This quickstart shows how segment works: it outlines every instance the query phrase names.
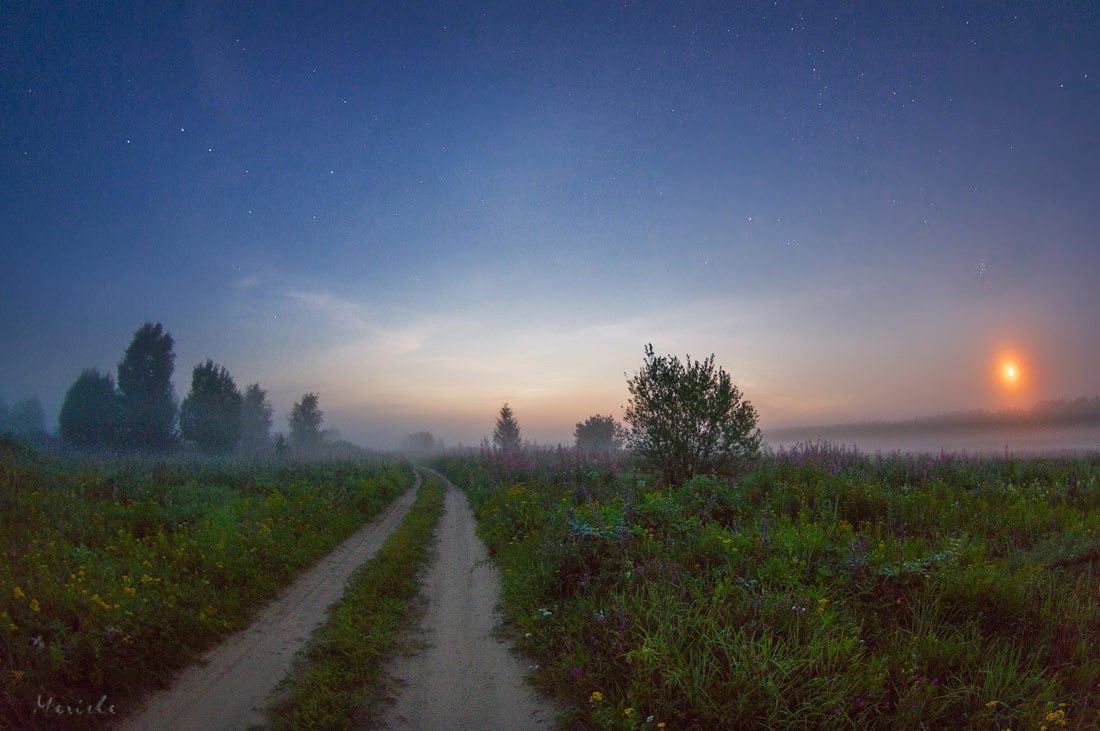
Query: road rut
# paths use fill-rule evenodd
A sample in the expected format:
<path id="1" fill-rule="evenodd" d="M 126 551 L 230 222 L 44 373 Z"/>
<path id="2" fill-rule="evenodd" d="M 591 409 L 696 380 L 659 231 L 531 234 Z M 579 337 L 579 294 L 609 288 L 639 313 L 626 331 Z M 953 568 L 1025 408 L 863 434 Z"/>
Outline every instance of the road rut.
<path id="1" fill-rule="evenodd" d="M 428 604 L 421 622 L 422 637 L 429 645 L 424 651 L 398 660 L 393 673 L 403 686 L 385 722 L 388 729 L 460 729 L 498 731 L 553 727 L 553 708 L 525 682 L 523 666 L 506 642 L 495 635 L 500 620 L 495 608 L 499 598 L 499 574 L 475 532 L 476 522 L 463 494 L 446 480 L 445 512 L 437 530 L 437 551 L 422 586 Z"/>
<path id="2" fill-rule="evenodd" d="M 412 487 L 389 504 L 378 517 L 321 560 L 266 606 L 252 624 L 208 652 L 199 662 L 183 672 L 168 689 L 151 696 L 140 713 L 122 722 L 117 728 L 125 730 L 166 729 L 238 730 L 267 724 L 264 710 L 270 694 L 287 673 L 297 652 L 305 646 L 313 630 L 325 620 L 328 607 L 343 595 L 346 582 L 355 569 L 374 556 L 413 504 L 421 479 L 418 474 Z"/>

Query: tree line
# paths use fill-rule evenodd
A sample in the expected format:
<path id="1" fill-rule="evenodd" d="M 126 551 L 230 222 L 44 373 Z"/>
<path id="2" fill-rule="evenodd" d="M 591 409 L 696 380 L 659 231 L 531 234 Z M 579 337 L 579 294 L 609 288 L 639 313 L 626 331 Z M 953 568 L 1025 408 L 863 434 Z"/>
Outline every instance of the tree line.
<path id="1" fill-rule="evenodd" d="M 594 452 L 615 452 L 627 447 L 669 485 L 679 484 L 698 474 L 729 474 L 738 464 L 758 456 L 763 437 L 757 426 L 758 413 L 733 382 L 728 372 L 715 365 L 714 354 L 700 361 L 686 357 L 683 363 L 675 356 L 658 356 L 651 345 L 646 345 L 643 366 L 626 382 L 630 397 L 624 416 L 627 427 L 619 424 L 613 417 L 596 414 L 577 424 L 574 431 L 575 447 L 580 450 Z M 494 447 L 505 452 L 513 452 L 523 448 L 519 423 L 510 405 L 505 403 L 497 416 L 492 439 Z"/>
<path id="2" fill-rule="evenodd" d="M 317 394 L 308 392 L 295 404 L 289 418 L 290 440 L 280 434 L 272 436 L 274 410 L 259 383 L 249 384 L 242 394 L 228 370 L 210 359 L 193 367 L 190 389 L 183 401 L 178 403 L 172 382 L 175 363 L 174 340 L 161 324 L 146 323 L 136 331 L 117 368 L 117 379 L 94 368 L 84 369 L 66 393 L 59 417 L 59 433 L 64 444 L 83 449 L 131 448 L 143 451 L 167 451 L 187 442 L 202 451 L 214 454 L 302 451 L 307 452 L 319 450 L 327 433 L 320 428 L 324 420 Z"/>

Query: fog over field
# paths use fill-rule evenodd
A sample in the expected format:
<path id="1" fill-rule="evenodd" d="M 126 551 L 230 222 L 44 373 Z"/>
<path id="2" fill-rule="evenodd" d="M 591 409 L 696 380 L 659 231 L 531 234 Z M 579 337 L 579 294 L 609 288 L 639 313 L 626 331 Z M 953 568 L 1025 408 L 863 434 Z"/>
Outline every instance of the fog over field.
<path id="1" fill-rule="evenodd" d="M 1071 425 L 1028 425 L 899 433 L 888 430 L 847 429 L 843 427 L 824 429 L 809 427 L 765 432 L 765 439 L 769 445 L 776 449 L 793 446 L 798 443 L 823 440 L 846 446 L 853 446 L 865 452 L 963 452 L 973 455 L 995 455 L 1080 454 L 1100 451 L 1100 424 Z"/>

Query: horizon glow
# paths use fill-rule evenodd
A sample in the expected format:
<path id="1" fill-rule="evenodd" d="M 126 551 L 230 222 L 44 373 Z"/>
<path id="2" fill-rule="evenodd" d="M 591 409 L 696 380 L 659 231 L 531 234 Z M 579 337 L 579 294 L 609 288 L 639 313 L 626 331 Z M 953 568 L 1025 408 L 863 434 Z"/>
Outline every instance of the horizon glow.
<path id="1" fill-rule="evenodd" d="M 186 395 L 192 367 L 209 357 L 230 370 L 241 388 L 258 380 L 276 407 L 276 430 L 303 392 L 317 391 L 329 427 L 366 446 L 389 447 L 422 428 L 451 443 L 477 444 L 507 400 L 527 437 L 549 444 L 572 442 L 573 425 L 596 412 L 620 417 L 646 342 L 662 353 L 716 358 L 759 411 L 764 428 L 1027 406 L 1039 400 L 1100 394 L 1100 301 L 1097 297 L 1100 151 L 1100 9 L 1088 2 L 914 9 L 865 3 L 840 9 L 763 2 L 728 7 L 596 6 L 549 13 L 513 4 L 364 7 L 360 5 L 181 8 L 165 2 L 129 12 L 108 6 L 7 8 L 0 33 L 0 95 L 4 104 L 0 209 L 0 398 L 39 397 L 53 422 L 65 392 L 84 366 L 113 372 L 132 334 L 144 321 L 161 322 L 176 339 L 176 393 Z M 990 376 L 1012 354 L 1017 377 Z"/>

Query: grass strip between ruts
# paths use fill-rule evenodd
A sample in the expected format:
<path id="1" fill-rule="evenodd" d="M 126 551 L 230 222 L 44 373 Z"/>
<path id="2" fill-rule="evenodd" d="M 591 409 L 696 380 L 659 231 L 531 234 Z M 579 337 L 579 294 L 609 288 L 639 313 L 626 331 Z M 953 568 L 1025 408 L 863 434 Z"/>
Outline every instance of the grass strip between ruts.
<path id="1" fill-rule="evenodd" d="M 292 676 L 290 689 L 270 710 L 275 728 L 351 728 L 367 721 L 379 711 L 386 664 L 397 652 L 397 632 L 408 614 L 419 588 L 419 570 L 429 557 L 434 543 L 432 538 L 444 505 L 444 484 L 437 475 L 425 472 L 425 480 L 410 511 L 377 554 L 353 574 L 343 597 L 330 609 L 328 621 L 315 632 L 303 664 Z"/>

